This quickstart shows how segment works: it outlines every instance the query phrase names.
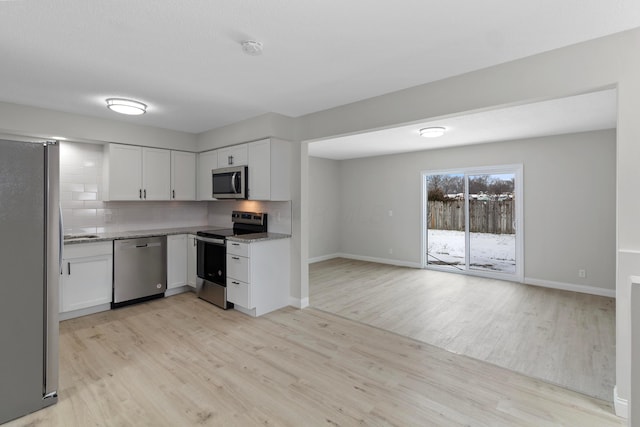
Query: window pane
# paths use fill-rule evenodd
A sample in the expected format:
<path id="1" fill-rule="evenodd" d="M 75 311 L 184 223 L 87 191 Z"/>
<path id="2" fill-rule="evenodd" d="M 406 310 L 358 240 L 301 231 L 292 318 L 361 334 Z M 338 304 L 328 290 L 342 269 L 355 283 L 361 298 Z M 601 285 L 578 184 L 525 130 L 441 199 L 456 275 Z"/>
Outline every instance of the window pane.
<path id="1" fill-rule="evenodd" d="M 464 189 L 464 174 L 444 174 L 440 175 L 427 175 L 427 265 L 433 265 L 446 266 L 458 269 L 465 269 L 465 212 Z"/>
<path id="2" fill-rule="evenodd" d="M 469 176 L 469 269 L 474 270 L 514 273 L 516 272 L 515 197 L 515 174 L 478 174 Z"/>

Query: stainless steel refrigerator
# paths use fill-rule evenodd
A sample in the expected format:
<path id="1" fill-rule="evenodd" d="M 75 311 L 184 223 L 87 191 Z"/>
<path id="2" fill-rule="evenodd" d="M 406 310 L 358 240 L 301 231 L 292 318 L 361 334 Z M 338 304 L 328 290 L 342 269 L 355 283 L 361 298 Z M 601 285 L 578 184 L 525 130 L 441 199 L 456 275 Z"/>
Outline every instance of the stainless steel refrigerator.
<path id="1" fill-rule="evenodd" d="M 58 282 L 60 269 L 61 233 L 59 203 L 59 145 L 55 142 L 42 143 L 0 140 L 0 424 L 48 406 L 57 401 L 58 372 Z"/>

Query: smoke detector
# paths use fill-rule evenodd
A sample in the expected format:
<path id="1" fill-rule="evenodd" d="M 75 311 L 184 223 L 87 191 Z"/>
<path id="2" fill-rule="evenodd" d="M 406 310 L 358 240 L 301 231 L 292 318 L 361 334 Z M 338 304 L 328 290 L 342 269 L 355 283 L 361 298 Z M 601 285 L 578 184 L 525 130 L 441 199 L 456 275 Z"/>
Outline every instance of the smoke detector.
<path id="1" fill-rule="evenodd" d="M 247 40 L 241 42 L 243 52 L 248 55 L 252 56 L 256 56 L 261 55 L 263 50 L 263 46 L 261 42 L 253 40 Z"/>

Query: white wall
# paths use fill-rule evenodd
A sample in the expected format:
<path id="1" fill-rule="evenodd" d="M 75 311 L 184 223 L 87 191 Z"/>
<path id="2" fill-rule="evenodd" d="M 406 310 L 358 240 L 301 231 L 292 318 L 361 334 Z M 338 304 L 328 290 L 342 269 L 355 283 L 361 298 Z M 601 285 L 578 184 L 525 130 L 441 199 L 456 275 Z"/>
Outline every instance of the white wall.
<path id="1" fill-rule="evenodd" d="M 115 142 L 136 145 L 190 151 L 196 151 L 197 143 L 195 134 L 144 126 L 113 120 L 109 120 L 19 105 L 0 102 L 0 133 L 43 138 L 62 137 L 73 141 L 102 143 Z"/>
<path id="2" fill-rule="evenodd" d="M 309 255 L 310 261 L 323 259 L 341 252 L 341 223 L 340 219 L 341 205 L 341 188 L 340 161 L 311 157 L 309 157 L 309 201 L 310 205 L 309 226 Z"/>
<path id="3" fill-rule="evenodd" d="M 246 142 L 254 141 L 270 137 L 278 138 L 290 141 L 298 141 L 297 121 L 295 119 L 275 113 L 268 113 L 260 116 L 211 130 L 197 135 L 197 146 L 199 152 L 215 149 Z"/>
<path id="4" fill-rule="evenodd" d="M 421 247 L 422 171 L 510 164 L 524 164 L 524 256 L 525 276 L 529 282 L 572 285 L 585 291 L 614 295 L 615 284 L 615 131 L 610 130 L 496 143 L 341 161 L 338 174 L 333 164 L 310 159 L 310 193 L 311 203 L 325 191 L 334 189 L 312 181 L 334 174 L 340 176 L 340 207 L 338 224 L 315 220 L 313 207 L 310 216 L 310 247 L 315 247 L 312 236 L 338 235 L 341 241 L 337 251 L 358 257 L 380 259 L 393 263 L 419 266 L 421 262 Z M 577 274 L 579 268 L 587 268 L 587 277 L 581 280 Z"/>

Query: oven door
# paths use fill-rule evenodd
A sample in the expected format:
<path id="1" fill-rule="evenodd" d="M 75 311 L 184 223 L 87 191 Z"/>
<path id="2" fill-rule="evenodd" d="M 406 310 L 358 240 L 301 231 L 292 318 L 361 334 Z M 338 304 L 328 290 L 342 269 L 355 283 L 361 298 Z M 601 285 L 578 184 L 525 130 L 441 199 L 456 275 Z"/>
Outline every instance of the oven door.
<path id="1" fill-rule="evenodd" d="M 226 286 L 226 248 L 224 239 L 220 239 L 196 236 L 197 246 L 197 276 L 210 282 L 216 283 L 222 286 Z"/>

